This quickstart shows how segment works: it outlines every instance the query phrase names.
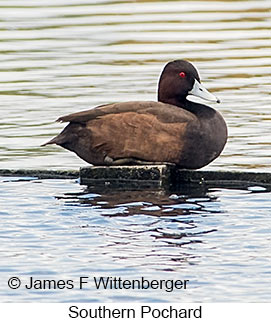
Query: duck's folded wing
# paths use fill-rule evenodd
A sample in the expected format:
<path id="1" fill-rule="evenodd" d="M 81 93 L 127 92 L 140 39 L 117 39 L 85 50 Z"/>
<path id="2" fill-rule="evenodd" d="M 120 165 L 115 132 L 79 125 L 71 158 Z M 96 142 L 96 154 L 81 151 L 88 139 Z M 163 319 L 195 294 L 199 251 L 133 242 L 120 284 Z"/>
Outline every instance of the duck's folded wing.
<path id="1" fill-rule="evenodd" d="M 140 160 L 173 162 L 177 163 L 184 145 L 185 134 L 188 122 L 166 122 L 159 120 L 156 115 L 148 113 L 125 112 L 118 114 L 101 116 L 101 117 L 87 122 L 86 127 L 90 134 L 88 138 L 91 138 L 91 152 L 100 153 L 113 159 L 114 160 L 122 158 L 135 158 Z M 83 142 L 86 147 L 85 137 L 81 136 L 81 142 Z"/>
<path id="2" fill-rule="evenodd" d="M 62 117 L 58 120 L 64 122 L 70 122 L 61 133 L 43 145 L 56 144 L 74 152 L 80 157 L 91 164 L 100 165 L 105 164 L 106 159 L 112 159 L 113 161 L 125 158 L 131 158 L 141 160 L 178 163 L 180 157 L 183 153 L 186 142 L 186 135 L 187 127 L 196 126 L 197 122 L 194 115 L 188 111 L 175 106 L 153 101 L 135 101 L 112 104 L 103 106 Z"/>

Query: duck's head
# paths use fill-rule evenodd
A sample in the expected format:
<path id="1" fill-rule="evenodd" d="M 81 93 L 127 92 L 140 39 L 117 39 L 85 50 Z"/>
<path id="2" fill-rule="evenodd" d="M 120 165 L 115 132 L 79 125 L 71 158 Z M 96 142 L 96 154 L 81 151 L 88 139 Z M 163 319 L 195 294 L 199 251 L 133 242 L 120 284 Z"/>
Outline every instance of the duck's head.
<path id="1" fill-rule="evenodd" d="M 209 101 L 220 103 L 219 99 L 211 93 L 201 84 L 199 74 L 197 70 L 190 62 L 183 60 L 176 60 L 166 64 L 161 74 L 158 87 L 158 101 L 171 104 L 182 107 L 184 107 L 187 100 L 187 95 L 193 95 Z"/>

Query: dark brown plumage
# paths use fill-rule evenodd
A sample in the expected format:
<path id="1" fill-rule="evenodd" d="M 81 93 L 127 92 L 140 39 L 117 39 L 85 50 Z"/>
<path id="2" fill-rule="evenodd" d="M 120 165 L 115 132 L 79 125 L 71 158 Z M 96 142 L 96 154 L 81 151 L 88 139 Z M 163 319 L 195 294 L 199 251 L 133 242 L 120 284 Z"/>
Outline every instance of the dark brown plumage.
<path id="1" fill-rule="evenodd" d="M 158 91 L 158 102 L 152 101 L 131 101 L 100 106 L 93 109 L 60 117 L 57 121 L 69 123 L 60 134 L 45 144 L 56 144 L 74 152 L 86 162 L 96 165 L 108 165 L 155 162 L 163 162 L 174 163 L 182 168 L 195 169 L 203 167 L 219 156 L 227 140 L 227 128 L 224 120 L 220 113 L 208 106 L 188 101 L 186 98 L 188 93 L 208 100 L 220 102 L 201 85 L 198 73 L 192 64 L 182 59 L 168 63 L 165 67 L 160 77 Z"/>

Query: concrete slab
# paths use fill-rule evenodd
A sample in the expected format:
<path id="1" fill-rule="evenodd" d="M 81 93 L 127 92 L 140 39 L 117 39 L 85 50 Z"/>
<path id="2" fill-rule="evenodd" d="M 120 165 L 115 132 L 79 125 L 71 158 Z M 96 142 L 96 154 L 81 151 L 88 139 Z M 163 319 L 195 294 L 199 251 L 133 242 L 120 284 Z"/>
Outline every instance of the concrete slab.
<path id="1" fill-rule="evenodd" d="M 175 190 L 188 185 L 197 185 L 237 187 L 248 185 L 263 185 L 271 188 L 271 173 L 240 172 L 224 171 L 204 171 L 182 170 L 179 169 L 173 165 L 151 165 L 145 166 L 121 166 L 99 167 L 84 167 L 80 169 L 80 183 L 84 185 L 104 187 L 118 189 L 158 189 Z"/>
<path id="2" fill-rule="evenodd" d="M 173 186 L 176 170 L 176 166 L 162 165 L 141 165 L 139 166 L 129 166 L 91 167 L 84 167 L 80 169 L 80 182 L 82 185 L 95 186 L 104 186 L 108 188 L 133 190 L 138 189 L 161 189 L 159 188 L 169 189 Z"/>
<path id="3" fill-rule="evenodd" d="M 225 187 L 229 188 L 234 187 L 262 186 L 271 190 L 271 173 L 232 171 L 205 171 L 181 170 L 173 165 L 168 165 L 162 164 L 160 165 L 121 166 L 100 167 L 96 166 L 82 167 L 80 171 L 74 170 L 59 170 L 25 169 L 12 170 L 6 169 L 0 169 L 0 176 L 9 176 L 34 178 L 44 179 L 49 178 L 54 179 L 76 179 L 80 177 L 80 184 L 102 189 L 104 188 L 120 190 L 156 190 L 160 189 L 169 190 L 177 190 L 185 187 L 189 189 L 189 187 Z"/>
<path id="4" fill-rule="evenodd" d="M 79 178 L 79 171 L 75 170 L 57 170 L 37 169 L 0 169 L 0 176 L 17 177 L 35 177 L 39 179 L 74 179 Z"/>

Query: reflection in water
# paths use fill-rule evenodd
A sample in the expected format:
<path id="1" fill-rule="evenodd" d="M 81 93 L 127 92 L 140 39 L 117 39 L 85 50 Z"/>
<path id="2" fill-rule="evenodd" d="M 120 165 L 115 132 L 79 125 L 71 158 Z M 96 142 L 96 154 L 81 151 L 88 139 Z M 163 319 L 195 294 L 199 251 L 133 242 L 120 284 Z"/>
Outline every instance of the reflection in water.
<path id="1" fill-rule="evenodd" d="M 187 250 L 178 249 L 186 246 L 202 243 L 205 235 L 216 231 L 218 228 L 210 228 L 202 230 L 198 225 L 198 219 L 212 213 L 221 213 L 220 206 L 216 196 L 210 195 L 205 187 L 200 190 L 198 186 L 195 191 L 191 190 L 188 196 L 188 188 L 182 192 L 170 193 L 163 191 L 128 191 L 124 192 L 108 191 L 105 193 L 97 194 L 87 189 L 83 192 L 77 193 L 66 193 L 56 198 L 64 201 L 64 206 L 72 208 L 84 208 L 84 218 L 87 224 L 83 223 L 82 228 L 93 230 L 93 222 L 90 217 L 94 214 L 108 218 L 114 218 L 114 227 L 99 230 L 99 234 L 107 241 L 101 247 L 104 253 L 114 253 L 113 259 L 123 259 L 121 260 L 138 259 L 142 262 L 139 266 L 145 266 L 148 262 L 147 258 L 152 258 L 152 265 L 159 266 L 161 271 L 176 271 L 179 265 L 196 263 L 197 259 L 201 255 L 195 255 Z M 145 247 L 148 240 L 151 245 L 151 249 Z M 119 248 L 124 248 L 125 252 L 118 253 Z M 159 262 L 163 259 L 163 265 Z"/>
<path id="2" fill-rule="evenodd" d="M 196 192 L 201 191 L 202 195 L 196 197 L 186 195 L 172 194 L 168 195 L 165 191 L 124 191 L 126 192 L 112 191 L 101 195 L 92 193 L 87 191 L 80 195 L 66 194 L 65 199 L 67 204 L 72 205 L 91 206 L 99 208 L 102 204 L 103 209 L 109 209 L 116 208 L 116 214 L 111 215 L 121 215 L 118 211 L 119 209 L 123 210 L 127 210 L 127 214 L 133 215 L 143 213 L 147 215 L 158 216 L 188 215 L 194 212 L 205 212 L 204 203 L 207 202 L 216 201 L 216 197 L 208 196 L 206 187 L 201 190 L 197 188 Z M 74 205 L 72 200 L 75 198 L 76 203 Z"/>
<path id="3" fill-rule="evenodd" d="M 203 189 L 200 196 L 196 197 L 193 193 L 189 195 L 169 194 L 163 191 L 136 191 L 116 192 L 112 191 L 102 195 L 86 191 L 79 194 L 66 194 L 58 199 L 65 199 L 65 206 L 89 208 L 91 212 L 104 216 L 113 217 L 128 217 L 141 218 L 139 223 L 127 221 L 127 225 L 122 228 L 118 227 L 118 238 L 124 233 L 127 240 L 127 235 L 132 235 L 135 240 L 137 235 L 147 234 L 156 239 L 163 239 L 164 243 L 170 246 L 180 247 L 186 244 L 201 243 L 201 236 L 217 230 L 215 229 L 200 231 L 197 227 L 197 222 L 194 218 L 198 216 L 206 216 L 210 213 L 220 213 L 219 202 L 216 202 L 217 198 L 205 193 L 206 189 Z M 145 217 L 148 219 L 147 223 L 141 224 Z M 171 258 L 172 261 L 176 261 L 176 258 Z"/>

